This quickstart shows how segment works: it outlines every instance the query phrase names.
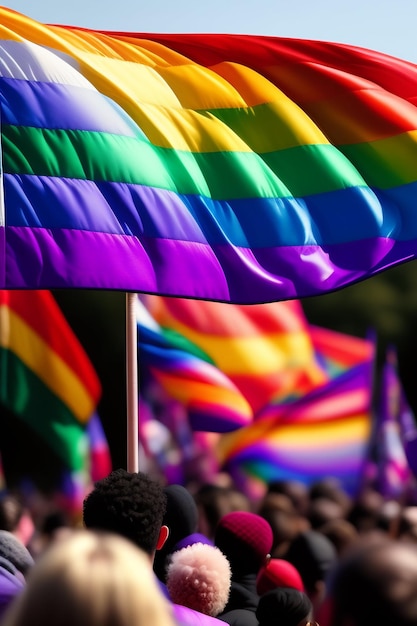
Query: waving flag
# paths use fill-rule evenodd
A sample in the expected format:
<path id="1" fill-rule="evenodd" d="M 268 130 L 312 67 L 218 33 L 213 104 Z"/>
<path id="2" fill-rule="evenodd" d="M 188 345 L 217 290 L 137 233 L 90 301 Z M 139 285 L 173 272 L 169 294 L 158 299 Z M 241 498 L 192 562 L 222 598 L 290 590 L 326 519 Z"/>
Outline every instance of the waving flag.
<path id="1" fill-rule="evenodd" d="M 329 378 L 333 378 L 339 374 L 361 363 L 368 362 L 373 359 L 375 350 L 375 341 L 372 337 L 364 339 L 340 332 L 312 325 L 309 328 L 310 335 L 316 355 L 318 361 L 328 374 Z"/>
<path id="2" fill-rule="evenodd" d="M 245 425 L 252 420 L 252 410 L 242 394 L 229 378 L 211 362 L 207 362 L 207 357 L 198 347 L 179 335 L 172 332 L 165 332 L 155 321 L 142 303 L 138 300 L 137 305 L 139 356 L 141 368 L 149 370 L 168 395 L 177 400 L 187 409 L 187 416 L 192 427 L 196 430 L 219 432 L 228 432 Z"/>
<path id="3" fill-rule="evenodd" d="M 290 404 L 269 406 L 261 413 L 255 423 L 234 433 L 222 436 L 217 447 L 220 466 L 229 472 L 246 492 L 254 482 L 264 486 L 269 482 L 276 480 L 294 479 L 308 484 L 327 476 L 337 477 L 344 489 L 354 495 L 360 486 L 367 456 L 371 430 L 372 360 L 352 368 Z"/>
<path id="4" fill-rule="evenodd" d="M 377 481 L 380 492 L 388 499 L 401 497 L 408 492 L 412 482 L 413 475 L 408 460 L 406 451 L 407 439 L 411 442 L 413 438 L 412 423 L 411 416 L 398 373 L 397 355 L 395 349 L 391 347 L 388 350 L 382 372 L 380 388 L 380 396 L 377 410 L 375 432 L 375 450 L 377 470 Z"/>
<path id="5" fill-rule="evenodd" d="M 94 412 L 101 395 L 101 386 L 95 370 L 52 295 L 49 291 L 4 291 L 0 292 L 0 402 L 38 433 L 51 447 L 71 472 L 88 472 L 89 443 L 86 434 L 86 424 Z"/>
<path id="6" fill-rule="evenodd" d="M 145 304 L 169 340 L 180 342 L 201 359 L 200 363 L 208 362 L 214 365 L 220 373 L 228 379 L 250 406 L 252 418 L 276 393 L 283 399 L 294 395 L 299 396 L 327 380 L 327 374 L 317 361 L 309 333 L 309 326 L 299 301 L 293 301 L 251 306 L 243 306 L 221 303 L 170 298 L 148 297 Z"/>
<path id="7" fill-rule="evenodd" d="M 335 43 L 245 35 L 107 33 L 72 27 L 44 25 L 6 8 L 0 8 L 0 96 L 2 168 L 0 260 L 0 288 L 28 289 L 75 288 L 111 289 L 242 303 L 263 303 L 329 292 L 373 275 L 389 267 L 417 257 L 417 215 L 415 209 L 417 181 L 417 65 L 369 50 Z"/>

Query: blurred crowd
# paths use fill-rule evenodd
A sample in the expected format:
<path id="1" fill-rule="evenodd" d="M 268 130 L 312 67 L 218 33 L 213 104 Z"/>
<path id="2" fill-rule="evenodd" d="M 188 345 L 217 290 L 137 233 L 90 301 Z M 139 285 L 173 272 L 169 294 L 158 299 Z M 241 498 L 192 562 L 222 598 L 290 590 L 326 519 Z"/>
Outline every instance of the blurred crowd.
<path id="1" fill-rule="evenodd" d="M 368 488 L 355 498 L 348 496 L 334 479 L 326 479 L 308 486 L 294 481 L 273 481 L 260 501 L 253 503 L 230 483 L 200 485 L 194 492 L 178 484 L 165 485 L 146 473 L 118 469 L 94 484 L 84 501 L 81 519 L 70 519 L 62 510 L 34 511 L 18 494 L 5 491 L 0 496 L 0 626 L 220 626 L 225 623 L 235 626 L 417 626 L 417 506 L 406 501 L 386 501 L 378 492 Z"/>

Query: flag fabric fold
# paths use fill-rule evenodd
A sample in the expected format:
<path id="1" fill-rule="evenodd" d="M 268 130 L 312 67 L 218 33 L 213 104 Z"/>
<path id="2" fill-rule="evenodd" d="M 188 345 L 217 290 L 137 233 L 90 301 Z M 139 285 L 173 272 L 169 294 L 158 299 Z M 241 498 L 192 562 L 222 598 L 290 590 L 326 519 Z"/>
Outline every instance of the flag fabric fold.
<path id="1" fill-rule="evenodd" d="M 251 304 L 306 297 L 335 290 L 417 257 L 417 217 L 414 209 L 417 184 L 417 65 L 381 53 L 343 44 L 250 35 L 114 33 L 40 23 L 4 7 L 0 9 L 0 97 L 3 195 L 0 246 L 0 287 L 28 289 L 75 288 L 110 289 Z"/>
<path id="2" fill-rule="evenodd" d="M 163 388 L 166 394 L 175 399 L 185 407 L 190 425 L 196 430 L 218 432 L 228 432 L 245 425 L 252 420 L 252 409 L 240 391 L 226 375 L 204 356 L 203 351 L 179 334 L 163 330 L 151 316 L 142 303 L 138 299 L 137 306 L 138 338 L 138 356 L 142 371 L 150 372 Z"/>
<path id="3" fill-rule="evenodd" d="M 338 479 L 341 486 L 352 495 L 357 494 L 362 481 L 367 457 L 372 420 L 371 414 L 373 361 L 369 360 L 350 368 L 318 388 L 286 405 L 274 404 L 265 407 L 253 424 L 237 432 L 222 436 L 216 448 L 220 467 L 229 472 L 242 489 L 254 495 L 269 482 L 277 480 L 298 480 L 308 485 L 325 477 L 332 476 Z"/>
<path id="4" fill-rule="evenodd" d="M 207 362 L 216 368 L 219 377 L 225 377 L 249 406 L 250 414 L 246 423 L 250 422 L 262 407 L 278 394 L 281 400 L 295 396 L 299 396 L 327 380 L 327 374 L 317 361 L 308 326 L 300 301 L 292 301 L 250 306 L 151 296 L 145 299 L 146 306 L 168 341 L 181 343 L 184 348 L 199 358 L 200 367 Z M 183 376 L 182 389 L 184 393 L 188 385 Z M 142 338 L 139 329 L 139 344 L 145 343 L 146 337 Z M 164 349 L 160 355 L 167 360 L 168 351 Z M 218 387 L 219 400 L 222 401 Z"/>

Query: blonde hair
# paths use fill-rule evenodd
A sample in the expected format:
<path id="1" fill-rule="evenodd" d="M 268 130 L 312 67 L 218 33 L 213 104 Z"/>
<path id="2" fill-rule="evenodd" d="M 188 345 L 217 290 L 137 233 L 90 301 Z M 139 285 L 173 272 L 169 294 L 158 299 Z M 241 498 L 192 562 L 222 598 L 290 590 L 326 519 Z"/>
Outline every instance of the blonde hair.
<path id="1" fill-rule="evenodd" d="M 76 530 L 68 537 L 50 546 L 36 563 L 28 578 L 26 587 L 15 601 L 6 615 L 2 626 L 131 626 L 176 626 L 169 603 L 158 586 L 149 556 L 133 544 L 122 537 L 108 533 L 85 530 Z"/>

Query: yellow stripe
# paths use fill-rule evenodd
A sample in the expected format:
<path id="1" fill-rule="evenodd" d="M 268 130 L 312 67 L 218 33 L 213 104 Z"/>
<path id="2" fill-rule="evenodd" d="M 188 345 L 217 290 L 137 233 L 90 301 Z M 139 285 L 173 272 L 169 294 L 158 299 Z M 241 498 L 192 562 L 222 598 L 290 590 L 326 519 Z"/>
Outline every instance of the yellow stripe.
<path id="1" fill-rule="evenodd" d="M 286 368 L 314 367 L 313 352 L 310 339 L 304 332 L 292 333 L 279 333 L 258 337 L 219 338 L 200 334 L 184 328 L 179 325 L 175 329 L 185 336 L 193 343 L 213 358 L 218 368 L 228 375 L 256 375 L 260 376 L 277 372 Z"/>
<path id="2" fill-rule="evenodd" d="M 226 388 L 216 387 L 207 383 L 187 380 L 183 383 L 179 384 L 178 377 L 169 375 L 162 373 L 154 372 L 155 377 L 163 384 L 168 393 L 178 400 L 190 406 L 201 403 L 210 405 L 220 405 L 230 407 L 248 417 L 252 417 L 252 410 L 244 398 L 237 392 Z"/>
<path id="3" fill-rule="evenodd" d="M 334 441 L 368 441 L 371 429 L 369 413 L 358 413 L 333 422 L 313 423 L 296 423 L 284 425 L 277 425 L 276 430 L 272 428 L 271 420 L 262 420 L 258 422 L 253 422 L 250 426 L 232 433 L 222 435 L 217 442 L 215 449 L 219 462 L 224 462 L 231 454 L 235 454 L 246 447 L 263 440 L 270 444 L 279 443 L 284 451 L 286 446 L 295 447 L 301 451 L 304 446 L 308 449 L 312 447 L 325 451 L 328 446 Z"/>
<path id="4" fill-rule="evenodd" d="M 95 404 L 82 382 L 68 365 L 51 349 L 49 345 L 40 338 L 24 321 L 5 305 L 0 305 L 0 344 L 3 348 L 8 349 L 15 353 L 26 366 L 35 373 L 50 390 L 67 406 L 80 422 L 85 423 L 91 416 L 95 408 Z"/>
<path id="5" fill-rule="evenodd" d="M 210 69 L 191 62 L 162 46 L 150 46 L 149 42 L 141 41 L 140 46 L 95 33 L 44 26 L 23 16 L 15 15 L 0 9 L 0 37 L 18 40 L 24 37 L 33 42 L 60 51 L 78 62 L 80 73 L 100 91 L 115 101 L 136 121 L 152 144 L 163 147 L 196 152 L 229 151 L 254 151 L 242 139 L 222 122 L 210 114 L 202 115 L 199 111 L 227 108 L 248 108 L 248 115 L 253 115 L 252 107 L 270 102 L 274 125 L 274 133 L 258 133 L 266 138 L 260 146 L 255 147 L 257 152 L 280 150 L 297 145 L 329 143 L 324 135 L 300 108 L 271 83 L 251 69 L 231 63 L 221 63 Z M 179 63 L 180 58 L 183 63 L 170 66 L 173 62 Z"/>

